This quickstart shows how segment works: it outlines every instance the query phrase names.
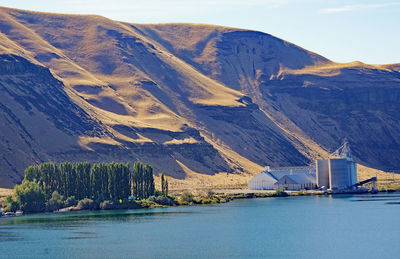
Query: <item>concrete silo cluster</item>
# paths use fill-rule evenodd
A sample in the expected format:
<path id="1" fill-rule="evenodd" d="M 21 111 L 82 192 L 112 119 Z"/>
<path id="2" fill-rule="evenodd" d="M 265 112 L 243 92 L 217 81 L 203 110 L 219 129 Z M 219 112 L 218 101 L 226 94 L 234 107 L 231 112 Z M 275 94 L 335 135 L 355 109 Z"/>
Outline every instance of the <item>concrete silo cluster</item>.
<path id="1" fill-rule="evenodd" d="M 324 187 L 328 189 L 335 190 L 340 190 L 353 189 L 357 183 L 357 165 L 353 160 L 350 153 L 350 149 L 347 141 L 345 141 L 343 145 L 332 154 L 333 158 L 322 160 L 316 160 L 316 183 L 319 188 Z"/>
<path id="2" fill-rule="evenodd" d="M 344 158 L 331 158 L 333 159 L 319 160 L 316 161 L 316 183 L 319 188 L 326 187 L 327 189 L 338 190 L 350 189 L 357 184 L 357 170 L 356 163 L 350 159 Z"/>

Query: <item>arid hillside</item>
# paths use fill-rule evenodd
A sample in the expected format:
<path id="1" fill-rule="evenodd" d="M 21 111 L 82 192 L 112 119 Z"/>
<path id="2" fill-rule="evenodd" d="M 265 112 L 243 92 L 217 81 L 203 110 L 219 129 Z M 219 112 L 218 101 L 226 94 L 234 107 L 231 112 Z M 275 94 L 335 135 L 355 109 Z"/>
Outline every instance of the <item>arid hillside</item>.
<path id="1" fill-rule="evenodd" d="M 397 111 L 400 101 L 400 78 L 399 65 L 373 66 L 359 63 L 339 64 L 265 33 L 210 25 L 176 24 L 148 25 L 123 23 L 98 16 L 49 14 L 5 8 L 0 9 L 0 187 L 9 187 L 21 180 L 24 168 L 29 164 L 47 161 L 141 161 L 151 163 L 157 173 L 164 171 L 180 184 L 190 181 L 200 184 L 207 182 L 246 179 L 266 166 L 306 165 L 317 157 L 325 157 L 347 138 L 352 146 L 356 160 L 366 165 L 382 169 L 400 169 L 400 162 L 394 158 L 400 156 L 400 119 Z"/>

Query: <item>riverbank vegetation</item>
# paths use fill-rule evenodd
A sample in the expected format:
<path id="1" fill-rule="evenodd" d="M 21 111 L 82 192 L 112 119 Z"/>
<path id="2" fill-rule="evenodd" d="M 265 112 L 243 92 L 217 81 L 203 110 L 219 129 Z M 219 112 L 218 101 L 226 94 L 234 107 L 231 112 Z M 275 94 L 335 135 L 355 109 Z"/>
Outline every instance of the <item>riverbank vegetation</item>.
<path id="1" fill-rule="evenodd" d="M 21 185 L 16 185 L 12 195 L 8 195 L 5 200 L 5 211 L 13 212 L 20 210 L 26 213 L 83 210 L 96 210 L 131 209 L 200 204 L 209 204 L 224 203 L 234 199 L 261 197 L 256 194 L 216 194 L 210 190 L 200 193 L 194 193 L 187 191 L 174 195 L 169 195 L 167 177 L 161 172 L 160 177 L 160 184 L 161 190 L 155 190 L 152 166 L 136 162 L 131 166 L 127 163 L 99 163 L 91 165 L 87 162 L 79 162 L 75 163 L 65 162 L 60 164 L 46 163 L 28 167 L 25 171 L 25 177 Z M 288 196 L 286 192 L 278 191 L 273 193 L 263 194 L 262 197 L 281 197 Z"/>
<path id="2" fill-rule="evenodd" d="M 224 203 L 234 198 L 217 195 L 212 191 L 194 194 L 190 192 L 184 192 L 174 196 L 168 194 L 168 180 L 164 173 L 160 174 L 160 184 L 161 190 L 155 190 L 155 186 L 152 167 L 136 161 L 132 167 L 127 163 L 101 163 L 91 164 L 87 162 L 79 162 L 75 163 L 65 162 L 60 164 L 50 163 L 45 163 L 28 167 L 25 171 L 25 176 L 22 184 L 14 186 L 13 195 L 8 195 L 5 200 L 5 211 L 13 212 L 20 210 L 26 213 L 83 210 L 91 210 L 132 209 L 186 205 Z"/>
<path id="3" fill-rule="evenodd" d="M 79 162 L 73 163 L 65 162 L 60 164 L 50 163 L 45 163 L 28 167 L 25 171 L 25 177 L 22 184 L 14 186 L 13 195 L 8 195 L 5 200 L 5 211 L 13 212 L 20 210 L 26 213 L 83 210 L 135 209 L 171 206 L 224 203 L 234 199 L 273 197 L 285 197 L 291 195 L 306 195 L 302 193 L 289 194 L 284 191 L 279 191 L 264 193 L 221 193 L 217 194 L 210 190 L 194 193 L 187 190 L 170 196 L 168 188 L 168 180 L 164 173 L 160 174 L 160 190 L 156 190 L 154 180 L 152 167 L 136 161 L 132 166 L 128 163 L 99 163 L 91 164 L 87 162 Z"/>
<path id="4" fill-rule="evenodd" d="M 99 163 L 91 165 L 89 162 L 79 162 L 75 163 L 65 162 L 60 164 L 50 163 L 45 163 L 28 167 L 25 171 L 25 176 L 21 185 L 16 185 L 13 194 L 6 197 L 6 211 L 11 211 L 22 210 L 29 213 L 59 210 L 60 208 L 76 206 L 79 209 L 96 209 L 102 206 L 106 208 L 122 206 L 123 207 L 137 207 L 135 199 L 141 200 L 149 198 L 155 194 L 155 187 L 152 167 L 147 164 L 145 165 L 140 162 L 135 162 L 132 167 L 127 163 Z"/>

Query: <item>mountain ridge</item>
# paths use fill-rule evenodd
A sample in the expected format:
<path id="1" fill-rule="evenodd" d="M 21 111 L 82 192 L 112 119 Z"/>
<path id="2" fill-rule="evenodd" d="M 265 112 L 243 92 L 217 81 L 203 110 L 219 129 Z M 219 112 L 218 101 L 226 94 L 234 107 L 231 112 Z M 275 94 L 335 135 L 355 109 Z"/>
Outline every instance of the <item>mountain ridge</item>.
<path id="1" fill-rule="evenodd" d="M 11 132 L 0 134 L 4 148 L 19 155 L 11 159 L 3 151 L 0 161 L 0 178 L 4 186 L 11 186 L 19 181 L 24 167 L 30 164 L 50 160 L 58 162 L 67 160 L 110 161 L 129 161 L 140 160 L 153 164 L 157 173 L 163 171 L 180 181 L 196 178 L 208 182 L 213 181 L 225 173 L 241 179 L 246 179 L 266 165 L 279 166 L 308 164 L 316 157 L 325 157 L 346 137 L 355 148 L 355 158 L 365 164 L 383 169 L 400 167 L 396 162 L 390 161 L 389 156 L 396 156 L 400 151 L 394 143 L 400 143 L 400 135 L 395 133 L 399 126 L 394 110 L 396 105 L 383 105 L 380 100 L 396 101 L 400 78 L 397 64 L 382 65 L 338 64 L 319 55 L 265 33 L 219 26 L 194 24 L 137 24 L 114 21 L 100 16 L 86 15 L 64 15 L 26 11 L 0 7 L 0 53 L 3 61 L 9 59 L 12 67 L 21 63 L 27 74 L 35 75 L 36 66 L 47 68 L 50 74 L 44 79 L 33 75 L 28 81 L 31 91 L 45 94 L 51 81 L 61 91 L 52 97 L 47 96 L 49 102 L 55 97 L 67 96 L 67 107 L 78 107 L 85 115 L 82 124 L 95 125 L 91 132 L 71 130 L 68 138 L 56 130 L 74 124 L 67 110 L 60 113 L 57 120 L 51 120 L 52 108 L 33 111 L 45 118 L 53 138 L 68 139 L 64 145 L 48 144 L 45 136 L 36 136 L 27 142 L 35 148 L 26 150 L 17 138 L 5 147 L 5 140 L 14 136 Z M 9 119 L 6 111 L 18 111 L 15 115 L 23 127 L 16 125 L 14 132 L 34 132 L 38 126 L 28 119 L 29 111 L 24 111 L 24 105 L 35 107 L 35 102 L 20 92 L 11 94 L 13 89 L 20 89 L 24 76 L 8 70 L 7 78 L 0 80 L 0 91 L 5 93 L 0 102 L 4 109 L 2 122 L 6 125 Z M 361 103 L 378 102 L 380 106 L 364 113 L 336 96 L 344 91 L 343 97 L 364 96 L 365 92 L 352 92 L 350 85 L 371 92 L 376 98 L 359 99 Z M 358 129 L 365 118 L 385 118 L 391 125 L 379 124 L 364 130 L 362 136 L 344 126 L 348 121 L 344 112 L 358 112 L 358 118 L 350 122 Z M 326 107 L 332 100 L 346 107 L 340 117 L 326 112 Z M 389 146 L 388 156 L 381 160 L 373 157 Z M 366 135 L 377 132 L 373 145 L 366 145 Z M 382 136 L 384 140 L 379 151 L 373 151 Z M 321 90 L 326 88 L 335 95 L 327 95 Z M 323 97 L 326 103 L 316 101 Z M 305 96 L 302 89 L 309 91 Z"/>

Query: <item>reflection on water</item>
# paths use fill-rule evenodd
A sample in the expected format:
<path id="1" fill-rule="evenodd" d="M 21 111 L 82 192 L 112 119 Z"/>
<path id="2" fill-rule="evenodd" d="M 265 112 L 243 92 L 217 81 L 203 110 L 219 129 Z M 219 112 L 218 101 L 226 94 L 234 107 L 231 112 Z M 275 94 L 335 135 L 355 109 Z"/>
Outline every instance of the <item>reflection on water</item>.
<path id="1" fill-rule="evenodd" d="M 79 231 L 73 231 L 72 233 L 71 231 L 72 236 L 64 237 L 62 238 L 65 239 L 86 239 L 93 238 L 97 238 L 101 237 L 96 233 L 95 232 Z"/>
<path id="2" fill-rule="evenodd" d="M 170 216 L 180 214 L 187 214 L 192 212 L 174 211 L 153 211 L 149 210 L 145 211 L 131 210 L 116 210 L 112 211 L 92 211 L 76 212 L 53 214 L 44 214 L 28 215 L 17 217 L 6 218 L 0 219 L 0 227 L 3 225 L 37 225 L 37 227 L 66 227 L 70 226 L 73 227 L 78 226 L 81 224 L 87 224 L 91 221 L 139 221 L 148 220 L 153 217 Z"/>
<path id="3" fill-rule="evenodd" d="M 400 202 L 388 202 L 385 204 L 395 204 L 400 205 Z"/>
<path id="4" fill-rule="evenodd" d="M 376 194 L 372 195 L 359 195 L 351 197 L 356 199 L 352 199 L 353 202 L 387 202 L 385 203 L 388 204 L 395 204 L 398 202 L 391 202 L 393 201 L 399 200 L 400 202 L 400 195 L 396 194 L 384 195 L 386 194 Z M 389 202 L 386 201 L 391 201 Z"/>
<path id="5" fill-rule="evenodd" d="M 17 241 L 23 241 L 24 239 L 16 234 L 8 231 L 0 231 L 0 242 L 4 242 Z"/>
<path id="6" fill-rule="evenodd" d="M 386 199 L 388 198 L 384 199 L 386 198 L 381 199 L 375 198 L 371 198 L 367 199 L 361 199 L 353 200 L 351 201 L 358 202 L 364 202 L 379 201 L 385 201 L 398 200 L 396 199 Z"/>

